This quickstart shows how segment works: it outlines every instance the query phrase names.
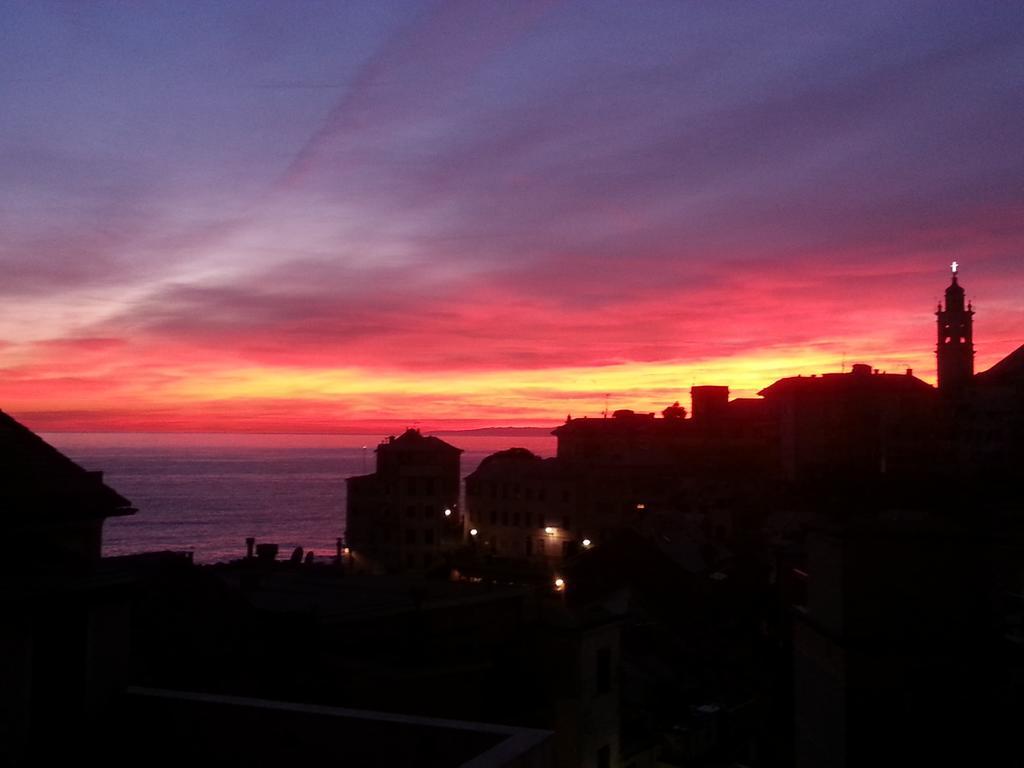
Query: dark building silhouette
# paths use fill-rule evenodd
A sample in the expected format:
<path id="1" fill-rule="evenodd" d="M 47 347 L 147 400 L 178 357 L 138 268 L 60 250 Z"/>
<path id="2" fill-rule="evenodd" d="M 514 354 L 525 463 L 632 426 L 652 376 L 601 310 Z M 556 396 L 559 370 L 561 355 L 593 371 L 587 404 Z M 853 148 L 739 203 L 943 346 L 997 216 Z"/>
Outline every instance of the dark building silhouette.
<path id="1" fill-rule="evenodd" d="M 935 449 L 935 391 L 929 384 L 913 376 L 909 370 L 904 374 L 882 373 L 865 364 L 855 364 L 849 373 L 827 373 L 819 376 L 783 378 L 761 391 L 777 429 L 777 447 L 785 479 L 800 484 L 833 483 L 843 478 L 861 483 L 883 477 L 910 477 L 934 470 L 928 459 Z"/>
<path id="2" fill-rule="evenodd" d="M 971 388 L 974 370 L 973 320 L 974 310 L 969 302 L 965 307 L 965 292 L 958 283 L 955 261 L 951 283 L 945 290 L 945 306 L 939 305 L 936 313 L 937 321 L 937 369 L 938 389 L 944 395 L 956 398 L 963 398 Z"/>
<path id="3" fill-rule="evenodd" d="M 480 552 L 494 556 L 520 559 L 540 570 L 554 568 L 562 558 L 577 551 L 589 537 L 596 537 L 596 529 L 588 529 L 587 522 L 577 513 L 576 484 L 557 459 L 542 459 L 524 448 L 513 448 L 487 456 L 466 479 L 466 503 L 471 526 L 477 533 L 472 536 L 471 542 Z"/>
<path id="4" fill-rule="evenodd" d="M 468 512 L 494 556 L 508 560 L 532 555 L 522 525 L 537 525 L 538 486 L 563 494 L 573 525 L 551 531 L 564 538 L 562 559 L 546 566 L 567 579 L 571 592 L 632 595 L 623 636 L 624 679 L 646 691 L 628 702 L 630 711 L 646 713 L 623 731 L 630 756 L 687 764 L 719 760 L 726 754 L 761 765 L 905 765 L 952 756 L 965 761 L 981 743 L 995 743 L 1021 708 L 1024 677 L 1019 627 L 1024 625 L 1024 546 L 1015 486 L 1024 458 L 1024 346 L 982 374 L 973 375 L 973 309 L 954 275 L 938 314 L 938 389 L 907 372 L 893 375 L 859 363 L 848 372 L 782 378 L 760 392 L 760 399 L 729 400 L 728 387 L 693 387 L 691 419 L 675 405 L 661 414 L 616 410 L 610 418 L 570 419 L 557 429 L 557 458 L 542 460 L 520 449 L 495 454 L 467 482 Z M 671 610 L 654 620 L 650 612 L 656 589 L 702 631 L 674 638 Z M 633 676 L 648 665 L 672 676 L 677 701 L 668 701 L 655 681 Z M 670 564 L 656 580 L 637 578 L 660 557 Z M 747 696 L 760 724 L 719 713 L 744 711 Z M 998 701 L 998 713 L 982 714 L 970 702 Z M 512 567 L 477 573 L 500 580 L 516 573 Z M 643 748 L 654 736 L 661 727 L 661 747 Z"/>
<path id="5" fill-rule="evenodd" d="M 134 581 L 128 575 L 103 569 L 101 558 L 103 522 L 110 517 L 134 514 L 132 503 L 103 483 L 101 473 L 86 471 L 7 414 L 0 412 L 0 506 L 5 546 L 0 565 L 3 583 L 0 589 L 0 765 L 20 765 L 32 760 L 44 765 L 63 740 L 85 742 L 97 726 L 124 680 L 128 627 L 127 600 Z"/>
<path id="6" fill-rule="evenodd" d="M 803 442 L 835 459 L 852 459 L 860 469 L 848 476 L 861 487 L 841 498 L 821 490 L 812 497 L 820 505 L 800 538 L 804 561 L 794 570 L 804 582 L 805 599 L 796 600 L 793 624 L 794 709 L 796 722 L 795 764 L 800 767 L 975 763 L 988 754 L 1020 753 L 1011 735 L 1024 705 L 1024 658 L 1019 628 L 1024 620 L 1021 586 L 1024 582 L 1024 531 L 1017 501 L 1024 418 L 1024 346 L 982 374 L 973 375 L 972 312 L 955 273 L 938 312 L 938 387 L 934 398 L 916 384 L 889 408 L 878 402 L 869 411 L 850 414 L 852 422 L 867 426 L 860 447 L 852 456 L 807 436 Z M 892 447 L 899 445 L 900 482 L 880 485 L 872 465 L 883 460 L 894 470 Z M 893 426 L 898 443 L 887 437 L 885 453 L 873 437 L 886 433 Z"/>
<path id="7" fill-rule="evenodd" d="M 467 525 L 478 532 L 471 540 L 478 552 L 501 558 L 522 560 L 537 568 L 557 570 L 561 562 L 623 527 L 642 528 L 648 519 L 668 510 L 706 515 L 709 528 L 723 532 L 732 528 L 734 512 L 760 493 L 760 485 L 777 462 L 773 446 L 775 432 L 764 400 L 728 398 L 728 386 L 694 387 L 695 417 L 687 419 L 685 409 L 675 402 L 658 415 L 621 409 L 604 418 L 569 418 L 552 433 L 558 438 L 556 458 L 543 460 L 522 448 L 511 449 L 488 456 L 466 480 Z"/>
<path id="8" fill-rule="evenodd" d="M 360 569 L 377 570 L 427 569 L 439 562 L 442 553 L 458 545 L 462 538 L 462 517 L 459 511 L 460 461 L 461 450 L 433 436 L 424 436 L 416 429 L 409 429 L 398 437 L 390 437 L 376 448 L 376 471 L 372 474 L 347 478 L 346 543 L 353 561 Z"/>
<path id="9" fill-rule="evenodd" d="M 963 439 L 969 446 L 971 475 L 976 478 L 978 491 L 994 499 L 1015 499 L 1017 495 L 1013 486 L 1019 467 L 1024 466 L 1024 345 L 987 370 L 975 375 L 968 407 L 969 419 Z"/>
<path id="10" fill-rule="evenodd" d="M 134 514 L 135 510 L 129 501 L 105 484 L 101 472 L 90 472 L 76 464 L 6 413 L 0 410 L 0 463 L 3 473 L 0 482 L 0 504 L 6 541 L 28 542 L 24 548 L 17 548 L 6 554 L 0 563 L 10 565 L 23 557 L 35 557 L 35 552 L 44 550 L 49 558 L 93 562 L 101 557 L 102 525 L 107 518 Z"/>
<path id="11" fill-rule="evenodd" d="M 988 746 L 994 747 L 992 725 L 999 719 L 975 704 L 992 701 L 993 660 L 999 656 L 998 645 L 991 641 L 986 558 L 983 541 L 967 526 L 895 511 L 887 514 L 875 508 L 873 518 L 816 523 L 806 536 L 807 599 L 794 610 L 794 697 L 796 724 L 796 765 L 800 768 L 970 764 Z"/>

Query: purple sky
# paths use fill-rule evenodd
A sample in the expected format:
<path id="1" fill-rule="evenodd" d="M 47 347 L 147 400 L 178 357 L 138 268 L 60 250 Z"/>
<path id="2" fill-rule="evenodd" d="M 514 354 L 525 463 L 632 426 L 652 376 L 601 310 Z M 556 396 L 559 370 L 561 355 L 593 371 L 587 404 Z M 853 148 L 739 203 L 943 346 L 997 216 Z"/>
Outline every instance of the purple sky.
<path id="1" fill-rule="evenodd" d="M 990 364 L 1024 341 L 1024 5 L 1018 3 L 412 2 L 344 3 L 0 2 L 0 406 L 49 428 L 204 426 L 197 409 L 219 408 L 241 419 L 210 427 L 287 426 L 287 412 L 320 411 L 324 421 L 422 416 L 544 420 L 573 408 L 600 408 L 604 392 L 643 407 L 680 396 L 693 383 L 726 383 L 747 394 L 779 375 L 838 367 L 843 355 L 881 365 L 910 365 L 931 378 L 932 312 L 954 257 L 978 309 L 979 368 Z"/>

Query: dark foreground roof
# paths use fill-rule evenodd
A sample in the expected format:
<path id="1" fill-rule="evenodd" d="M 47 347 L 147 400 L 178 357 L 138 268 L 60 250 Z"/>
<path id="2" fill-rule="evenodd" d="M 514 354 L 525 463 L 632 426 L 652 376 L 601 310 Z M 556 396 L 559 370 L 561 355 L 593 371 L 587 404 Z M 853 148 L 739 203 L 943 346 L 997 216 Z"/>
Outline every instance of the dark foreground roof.
<path id="1" fill-rule="evenodd" d="M 787 377 L 780 379 L 759 392 L 762 397 L 767 397 L 800 393 L 813 393 L 825 395 L 870 394 L 898 394 L 927 395 L 935 392 L 934 387 L 910 374 L 893 374 L 873 372 L 868 365 L 857 364 L 849 373 L 827 373 L 820 375 Z"/>
<path id="2" fill-rule="evenodd" d="M 104 483 L 100 472 L 87 471 L 9 415 L 0 410 L 0 509 L 6 526 L 13 524 L 18 526 L 62 520 L 100 518 L 133 514 L 135 510 L 129 501 Z M 11 518 L 21 514 L 22 519 Z"/>
<path id="3" fill-rule="evenodd" d="M 976 378 L 978 382 L 984 384 L 1011 385 L 1024 383 L 1024 344 L 987 370 L 978 374 Z"/>
<path id="4" fill-rule="evenodd" d="M 464 451 L 434 436 L 424 436 L 417 428 L 409 428 L 399 437 L 391 436 L 379 445 L 376 451 L 398 449 L 431 452 L 447 452 L 460 454 Z"/>

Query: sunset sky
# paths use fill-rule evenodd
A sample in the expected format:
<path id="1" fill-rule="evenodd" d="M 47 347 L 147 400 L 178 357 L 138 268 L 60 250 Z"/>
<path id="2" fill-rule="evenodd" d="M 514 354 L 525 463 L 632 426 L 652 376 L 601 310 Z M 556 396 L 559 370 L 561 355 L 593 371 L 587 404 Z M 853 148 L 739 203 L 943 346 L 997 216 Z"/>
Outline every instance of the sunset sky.
<path id="1" fill-rule="evenodd" d="M 659 410 L 698 384 L 726 384 L 745 397 L 784 375 L 838 371 L 856 361 L 934 381 L 934 311 L 955 260 L 976 313 L 977 368 L 985 369 L 1024 341 L 1024 4 L 1013 2 L 483 2 L 0 2 L 0 407 L 38 430 L 352 431 L 393 425 L 547 424 L 612 407 Z"/>

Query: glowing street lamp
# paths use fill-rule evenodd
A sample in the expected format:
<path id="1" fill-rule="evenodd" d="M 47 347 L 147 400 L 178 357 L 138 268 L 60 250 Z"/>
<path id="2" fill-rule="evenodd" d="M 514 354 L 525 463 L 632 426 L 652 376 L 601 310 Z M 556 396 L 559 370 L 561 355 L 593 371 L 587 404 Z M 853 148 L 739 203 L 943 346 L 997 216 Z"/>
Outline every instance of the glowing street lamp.
<path id="1" fill-rule="evenodd" d="M 469 532 L 470 536 L 476 537 L 478 534 L 478 529 L 474 528 L 471 528 Z"/>
<path id="2" fill-rule="evenodd" d="M 548 535 L 554 535 L 555 531 L 555 527 L 547 526 L 549 527 L 545 527 L 544 532 Z"/>
<path id="3" fill-rule="evenodd" d="M 582 541 L 582 545 L 585 549 L 590 547 L 592 543 L 590 539 L 585 537 Z"/>
<path id="4" fill-rule="evenodd" d="M 564 579 L 559 577 L 554 580 L 554 586 L 557 591 L 564 591 L 566 585 Z"/>
<path id="5" fill-rule="evenodd" d="M 444 516 L 446 517 L 450 517 L 453 511 L 449 508 L 445 508 L 444 511 Z"/>

